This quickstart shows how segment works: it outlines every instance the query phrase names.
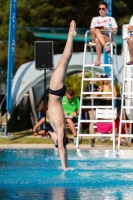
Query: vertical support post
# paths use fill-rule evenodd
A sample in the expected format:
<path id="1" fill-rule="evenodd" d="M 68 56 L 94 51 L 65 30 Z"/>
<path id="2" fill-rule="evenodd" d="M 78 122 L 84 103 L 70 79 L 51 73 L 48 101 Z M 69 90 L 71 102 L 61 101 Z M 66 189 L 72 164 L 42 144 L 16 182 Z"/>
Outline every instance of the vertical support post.
<path id="1" fill-rule="evenodd" d="M 112 16 L 112 0 L 105 0 L 103 1 L 107 2 L 108 6 L 108 9 L 107 16 Z M 110 64 L 109 61 L 110 59 L 110 55 L 109 54 L 107 55 L 104 49 L 104 63 L 106 64 Z M 109 67 L 105 66 L 104 69 L 104 73 L 108 75 L 109 78 L 110 76 L 110 71 Z"/>
<path id="2" fill-rule="evenodd" d="M 45 127 L 44 130 L 46 127 L 46 69 L 44 69 L 44 112 L 45 122 L 44 123 Z"/>
<path id="3" fill-rule="evenodd" d="M 93 47 L 91 45 L 91 63 L 93 63 Z M 93 69 L 93 68 L 92 67 L 92 69 Z"/>
<path id="4" fill-rule="evenodd" d="M 9 111 L 11 110 L 12 104 L 11 92 L 12 84 L 13 71 L 14 65 L 14 60 L 15 46 L 16 30 L 16 6 L 17 2 L 16 1 L 18 0 L 10 0 L 10 15 L 9 28 L 9 32 L 8 49 L 8 63 L 7 78 L 7 82 L 6 99 L 6 110 Z"/>

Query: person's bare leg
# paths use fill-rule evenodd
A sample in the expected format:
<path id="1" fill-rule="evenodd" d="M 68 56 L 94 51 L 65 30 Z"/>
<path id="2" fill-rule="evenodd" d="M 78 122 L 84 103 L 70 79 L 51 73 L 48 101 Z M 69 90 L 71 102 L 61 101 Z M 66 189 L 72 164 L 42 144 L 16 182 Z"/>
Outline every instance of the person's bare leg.
<path id="1" fill-rule="evenodd" d="M 70 119 L 66 119 L 66 123 L 67 122 L 69 127 L 73 134 L 73 136 L 77 136 L 76 128 L 75 127 L 74 122 Z"/>
<path id="2" fill-rule="evenodd" d="M 68 32 L 68 37 L 65 48 L 64 49 L 62 56 L 52 76 L 50 83 L 50 89 L 54 90 L 58 90 L 58 89 L 62 88 L 63 84 L 64 86 L 66 75 L 67 67 L 73 51 L 73 39 L 76 34 L 77 34 L 76 31 L 76 24 L 74 20 L 70 23 L 69 34 Z"/>
<path id="3" fill-rule="evenodd" d="M 94 134 L 95 133 L 95 129 L 93 128 L 94 124 L 93 122 L 90 122 L 89 128 L 89 132 L 90 134 Z M 88 110 L 90 120 L 94 120 L 95 116 L 94 118 L 94 114 L 97 112 L 94 110 L 90 110 L 89 112 Z M 91 147 L 95 147 L 95 138 L 93 137 L 91 137 Z"/>
<path id="4" fill-rule="evenodd" d="M 110 49 L 106 44 L 107 41 L 108 43 L 109 39 L 107 35 L 103 35 L 98 28 L 97 30 L 96 28 L 95 33 L 95 34 L 98 39 L 102 45 L 103 47 L 104 45 L 104 47 L 106 51 L 106 52 L 110 51 Z M 108 39 L 107 40 L 107 38 L 108 38 Z"/>
<path id="5" fill-rule="evenodd" d="M 94 114 L 95 116 L 96 111 L 94 109 L 93 111 L 91 110 L 89 111 L 88 112 L 90 120 L 91 120 L 95 119 L 93 117 Z M 89 127 L 89 132 L 90 134 L 94 134 L 95 133 L 94 129 L 95 130 L 93 127 L 93 123 L 91 121 Z"/>
<path id="6" fill-rule="evenodd" d="M 103 45 L 107 53 L 111 50 L 110 49 L 106 44 L 106 42 L 109 42 L 109 37 L 106 35 L 101 34 L 100 30 L 98 29 L 97 29 L 93 31 L 92 34 L 92 42 L 96 44 L 96 48 L 97 58 L 95 63 L 94 64 L 95 66 L 99 66 L 101 63 L 100 59 L 102 51 L 102 47 Z"/>
<path id="7" fill-rule="evenodd" d="M 129 38 L 128 45 L 130 57 L 130 61 L 133 61 L 133 36 L 132 36 Z"/>
<path id="8" fill-rule="evenodd" d="M 95 38 L 96 49 L 97 57 L 96 62 L 94 64 L 95 66 L 99 66 L 101 63 L 100 59 L 101 57 L 102 49 L 102 45 L 98 39 L 99 38 Z"/>

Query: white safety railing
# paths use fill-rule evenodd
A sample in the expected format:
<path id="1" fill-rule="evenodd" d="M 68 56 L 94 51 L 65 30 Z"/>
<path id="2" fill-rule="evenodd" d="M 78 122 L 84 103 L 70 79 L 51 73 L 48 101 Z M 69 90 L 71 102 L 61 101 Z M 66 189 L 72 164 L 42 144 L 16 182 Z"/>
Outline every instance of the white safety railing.
<path id="1" fill-rule="evenodd" d="M 123 82 L 123 88 L 121 96 L 121 105 L 120 122 L 119 130 L 118 145 L 118 149 L 120 149 L 121 138 L 128 138 L 127 141 L 128 146 L 131 146 L 131 138 L 133 138 L 133 135 L 131 134 L 132 130 L 133 116 L 133 65 L 127 65 L 127 62 L 130 61 L 129 51 L 128 46 L 128 39 L 130 36 L 130 32 L 133 32 L 133 30 L 128 31 L 128 26 L 130 25 L 124 25 L 123 28 L 123 42 L 124 46 L 123 47 L 124 61 L 124 65 Z M 122 133 L 122 126 L 125 126 L 126 135 Z M 129 127 L 128 129 L 128 125 L 130 125 Z"/>
<path id="2" fill-rule="evenodd" d="M 80 105 L 79 119 L 78 121 L 77 140 L 76 148 L 78 149 L 79 147 L 79 138 L 82 137 L 99 137 L 103 136 L 108 137 L 112 137 L 113 139 L 113 149 L 115 149 L 115 126 L 114 121 L 116 117 L 116 111 L 114 108 L 114 72 L 113 68 L 114 64 L 113 48 L 116 48 L 115 38 L 115 34 L 112 31 L 108 34 L 110 34 L 110 38 L 112 38 L 111 36 L 113 33 L 113 36 L 114 40 L 106 44 L 109 45 L 111 50 L 110 53 L 111 64 L 100 64 L 100 66 L 98 66 L 99 70 L 99 73 L 102 73 L 105 66 L 111 67 L 110 68 L 110 73 L 111 71 L 110 77 L 106 78 L 95 78 L 94 75 L 94 69 L 96 66 L 92 63 L 94 63 L 93 56 L 93 47 L 96 45 L 93 43 L 88 41 L 88 34 L 90 34 L 92 32 L 88 30 L 85 34 L 84 54 L 83 61 L 82 79 L 81 86 Z M 94 127 L 97 122 L 111 122 L 112 124 L 112 133 L 101 134 L 89 133 L 89 130 L 85 135 L 82 131 L 82 123 L 93 123 L 93 125 Z M 91 81 L 92 83 L 92 89 L 93 87 L 93 82 L 98 80 L 101 81 L 107 80 L 110 81 L 112 89 L 111 92 L 93 92 L 93 88 L 91 92 L 86 92 L 84 88 L 85 83 Z M 107 98 L 102 96 L 107 94 L 111 96 L 112 104 L 111 106 L 96 106 L 93 104 L 93 100 L 96 99 L 103 99 Z M 91 120 L 89 119 L 82 119 L 82 111 L 85 109 L 91 109 L 93 113 L 94 108 L 95 109 L 96 109 L 97 116 Z M 105 119 L 101 118 L 98 118 L 98 111 L 99 109 L 103 109 L 101 110 L 107 112 L 106 108 L 111 110 L 111 117 L 110 115 L 105 117 Z M 86 56 L 87 48 L 90 48 L 91 50 L 91 61 L 90 63 L 86 63 Z M 89 99 L 91 100 L 91 105 L 89 106 L 84 105 L 84 100 L 86 95 L 92 95 L 90 96 L 86 98 Z M 91 68 L 92 77 L 88 78 L 85 77 L 85 73 Z M 97 96 L 92 96 L 95 94 L 99 96 L 95 97 Z"/>

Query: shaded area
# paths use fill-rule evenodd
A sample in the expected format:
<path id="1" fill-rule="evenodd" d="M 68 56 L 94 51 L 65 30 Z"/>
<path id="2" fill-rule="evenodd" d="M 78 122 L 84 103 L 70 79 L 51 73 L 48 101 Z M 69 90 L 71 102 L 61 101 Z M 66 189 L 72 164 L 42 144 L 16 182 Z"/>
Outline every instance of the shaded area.
<path id="1" fill-rule="evenodd" d="M 17 135 L 9 140 L 11 140 L 11 141 L 19 139 L 24 137 L 29 136 L 33 134 L 32 130 L 31 132 L 28 132 L 20 134 L 17 136 Z"/>
<path id="2" fill-rule="evenodd" d="M 27 130 L 32 128 L 31 116 L 32 114 L 31 108 L 30 101 L 28 96 L 24 96 L 23 98 L 15 109 L 12 115 L 12 116 L 7 123 L 7 132 L 15 132 Z"/>

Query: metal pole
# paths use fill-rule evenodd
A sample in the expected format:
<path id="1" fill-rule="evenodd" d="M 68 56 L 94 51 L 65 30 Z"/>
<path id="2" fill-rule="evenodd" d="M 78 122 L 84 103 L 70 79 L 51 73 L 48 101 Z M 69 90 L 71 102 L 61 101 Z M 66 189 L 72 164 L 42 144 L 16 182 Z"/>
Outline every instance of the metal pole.
<path id="1" fill-rule="evenodd" d="M 105 0 L 103 1 L 107 2 L 108 6 L 108 9 L 107 16 L 110 16 L 111 18 L 112 14 L 112 0 Z M 104 51 L 104 62 L 105 64 L 109 64 L 109 59 L 110 55 L 107 55 L 105 51 L 105 48 Z M 110 75 L 110 68 L 106 66 L 104 68 L 104 73 L 108 75 L 109 77 Z"/>
<path id="2" fill-rule="evenodd" d="M 44 114 L 45 118 L 44 125 L 45 128 L 44 129 L 46 128 L 46 69 L 44 69 Z"/>
<path id="3" fill-rule="evenodd" d="M 9 111 L 11 110 L 12 106 L 12 97 L 11 93 L 12 83 L 13 74 L 14 64 L 14 56 L 15 50 L 16 34 L 16 14 L 17 0 L 10 0 L 10 9 L 9 26 L 9 31 L 8 48 L 8 63 L 7 78 L 7 82 L 6 99 L 6 110 Z"/>

